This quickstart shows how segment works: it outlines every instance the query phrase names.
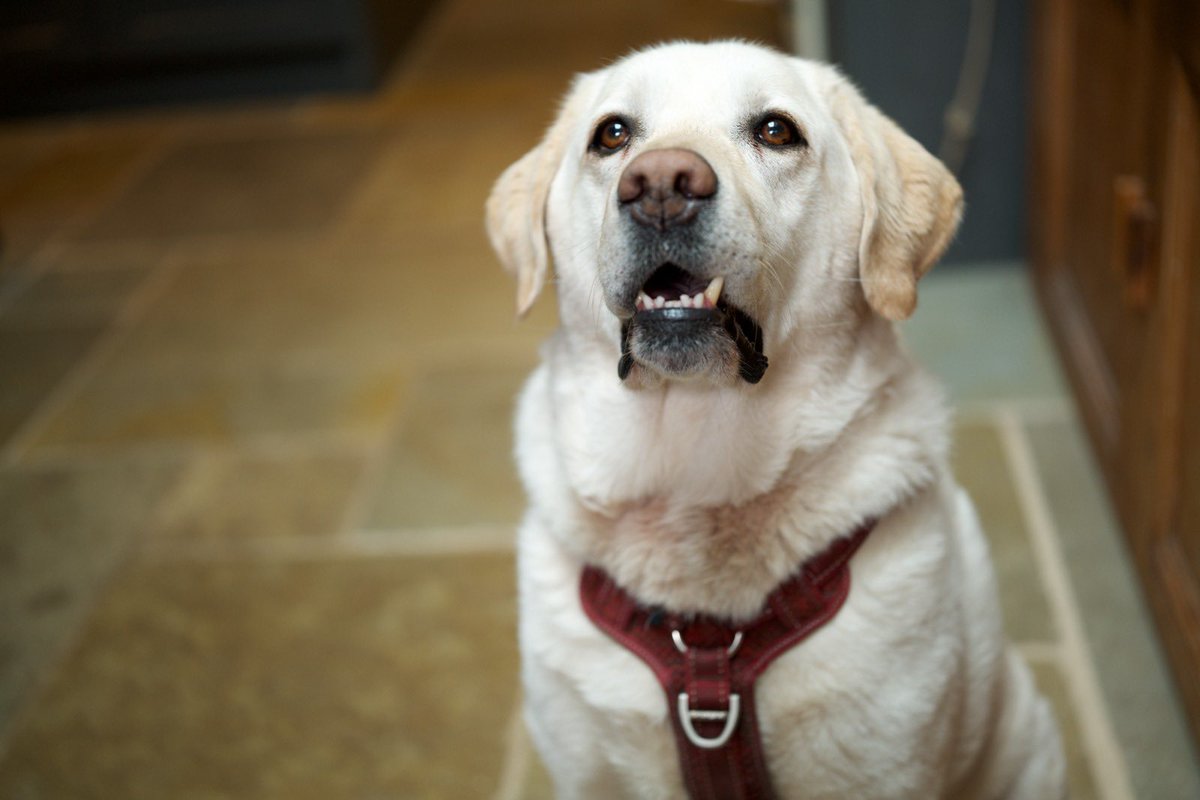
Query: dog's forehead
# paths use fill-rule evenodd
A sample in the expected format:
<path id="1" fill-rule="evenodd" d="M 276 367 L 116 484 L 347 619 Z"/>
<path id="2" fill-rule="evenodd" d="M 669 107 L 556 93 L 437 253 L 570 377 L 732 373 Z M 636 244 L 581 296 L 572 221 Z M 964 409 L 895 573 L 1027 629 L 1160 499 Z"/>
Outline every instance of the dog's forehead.
<path id="1" fill-rule="evenodd" d="M 602 83 L 596 96 L 595 113 L 618 111 L 634 113 L 651 122 L 662 119 L 708 123 L 743 122 L 746 115 L 770 109 L 778 109 L 801 113 L 816 107 L 818 100 L 807 71 L 811 67 L 807 63 L 764 48 L 737 42 L 723 42 L 710 44 L 682 43 L 665 45 L 630 55 L 601 73 Z"/>

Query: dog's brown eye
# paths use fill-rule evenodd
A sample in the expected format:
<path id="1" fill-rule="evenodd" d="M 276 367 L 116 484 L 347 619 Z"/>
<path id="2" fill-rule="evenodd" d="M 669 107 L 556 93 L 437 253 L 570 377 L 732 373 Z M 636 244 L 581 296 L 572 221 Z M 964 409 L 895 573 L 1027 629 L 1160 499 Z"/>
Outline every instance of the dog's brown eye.
<path id="1" fill-rule="evenodd" d="M 619 117 L 613 117 L 602 122 L 596 129 L 591 145 L 592 149 L 603 154 L 613 153 L 623 148 L 629 141 L 631 134 L 630 125 Z"/>
<path id="2" fill-rule="evenodd" d="M 777 114 L 773 114 L 765 118 L 759 123 L 755 133 L 756 140 L 771 147 L 785 147 L 803 144 L 804 140 L 794 124 L 787 118 Z"/>

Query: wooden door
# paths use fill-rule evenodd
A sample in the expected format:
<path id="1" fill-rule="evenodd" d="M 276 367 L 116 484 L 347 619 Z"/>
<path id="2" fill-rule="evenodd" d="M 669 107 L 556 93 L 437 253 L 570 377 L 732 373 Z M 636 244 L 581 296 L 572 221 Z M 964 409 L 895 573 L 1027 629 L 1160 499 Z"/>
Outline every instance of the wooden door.
<path id="1" fill-rule="evenodd" d="M 1164 289 L 1179 298 L 1179 312 L 1170 320 L 1162 338 L 1166 392 L 1179 400 L 1171 405 L 1162 450 L 1160 513 L 1151 530 L 1153 559 L 1146 573 L 1162 577 L 1162 587 L 1150 592 L 1192 721 L 1194 731 L 1200 731 L 1200 606 L 1200 105 L 1181 68 L 1174 68 L 1170 76 L 1171 98 L 1168 134 L 1169 171 L 1163 231 Z"/>
<path id="2" fill-rule="evenodd" d="M 1042 0 L 1035 13 L 1031 244 L 1038 293 L 1055 338 L 1189 709 L 1194 731 L 1200 731 L 1200 550 L 1200 438 L 1194 413 L 1200 406 L 1196 373 L 1200 368 L 1199 302 L 1200 258 L 1195 231 L 1200 227 L 1200 128 L 1197 124 L 1196 86 L 1189 83 L 1188 61 L 1177 43 L 1193 41 L 1179 34 L 1179 4 L 1173 0 Z"/>

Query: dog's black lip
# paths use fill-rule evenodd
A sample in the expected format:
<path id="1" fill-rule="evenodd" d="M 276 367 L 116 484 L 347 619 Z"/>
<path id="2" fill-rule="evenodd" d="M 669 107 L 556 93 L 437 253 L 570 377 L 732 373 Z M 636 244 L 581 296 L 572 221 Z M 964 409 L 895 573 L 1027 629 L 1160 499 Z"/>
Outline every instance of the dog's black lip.
<path id="1" fill-rule="evenodd" d="M 698 308 L 676 307 L 639 311 L 622 323 L 621 355 L 618 364 L 618 377 L 624 381 L 632 369 L 635 360 L 631 351 L 630 342 L 632 327 L 639 322 L 695 324 L 707 321 L 713 325 L 722 327 L 736 345 L 739 356 L 739 374 L 747 383 L 756 384 L 762 379 L 768 366 L 768 360 L 763 351 L 763 337 L 761 327 L 746 313 L 722 300 L 717 303 L 717 308 Z"/>
<path id="2" fill-rule="evenodd" d="M 725 316 L 720 309 L 685 307 L 665 307 L 661 309 L 638 311 L 633 315 L 632 320 L 647 319 L 652 319 L 676 321 L 695 321 L 711 317 Z"/>

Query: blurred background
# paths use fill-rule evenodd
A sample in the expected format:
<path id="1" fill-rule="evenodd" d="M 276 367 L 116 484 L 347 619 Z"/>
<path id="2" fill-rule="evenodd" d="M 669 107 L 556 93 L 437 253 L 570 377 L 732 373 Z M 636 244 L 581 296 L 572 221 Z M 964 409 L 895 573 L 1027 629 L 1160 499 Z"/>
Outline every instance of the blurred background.
<path id="1" fill-rule="evenodd" d="M 539 139 L 570 76 L 662 39 L 742 37 L 839 64 L 876 104 L 958 172 L 967 194 L 967 221 L 943 263 L 923 282 L 919 313 L 902 327 L 913 350 L 945 383 L 957 411 L 955 469 L 978 503 L 997 561 L 1007 628 L 1055 706 L 1067 740 L 1073 798 L 1200 798 L 1193 734 L 1200 707 L 1200 439 L 1190 411 L 1200 404 L 1200 175 L 1200 14 L 1185 0 L 838 0 L 611 0 L 601 3 L 518 0 L 2 0 L 0 21 L 0 798 L 550 798 L 553 793 L 519 722 L 512 539 L 523 501 L 510 458 L 513 398 L 556 320 L 552 296 L 518 324 L 510 285 L 482 235 L 482 207 L 493 179 Z"/>

